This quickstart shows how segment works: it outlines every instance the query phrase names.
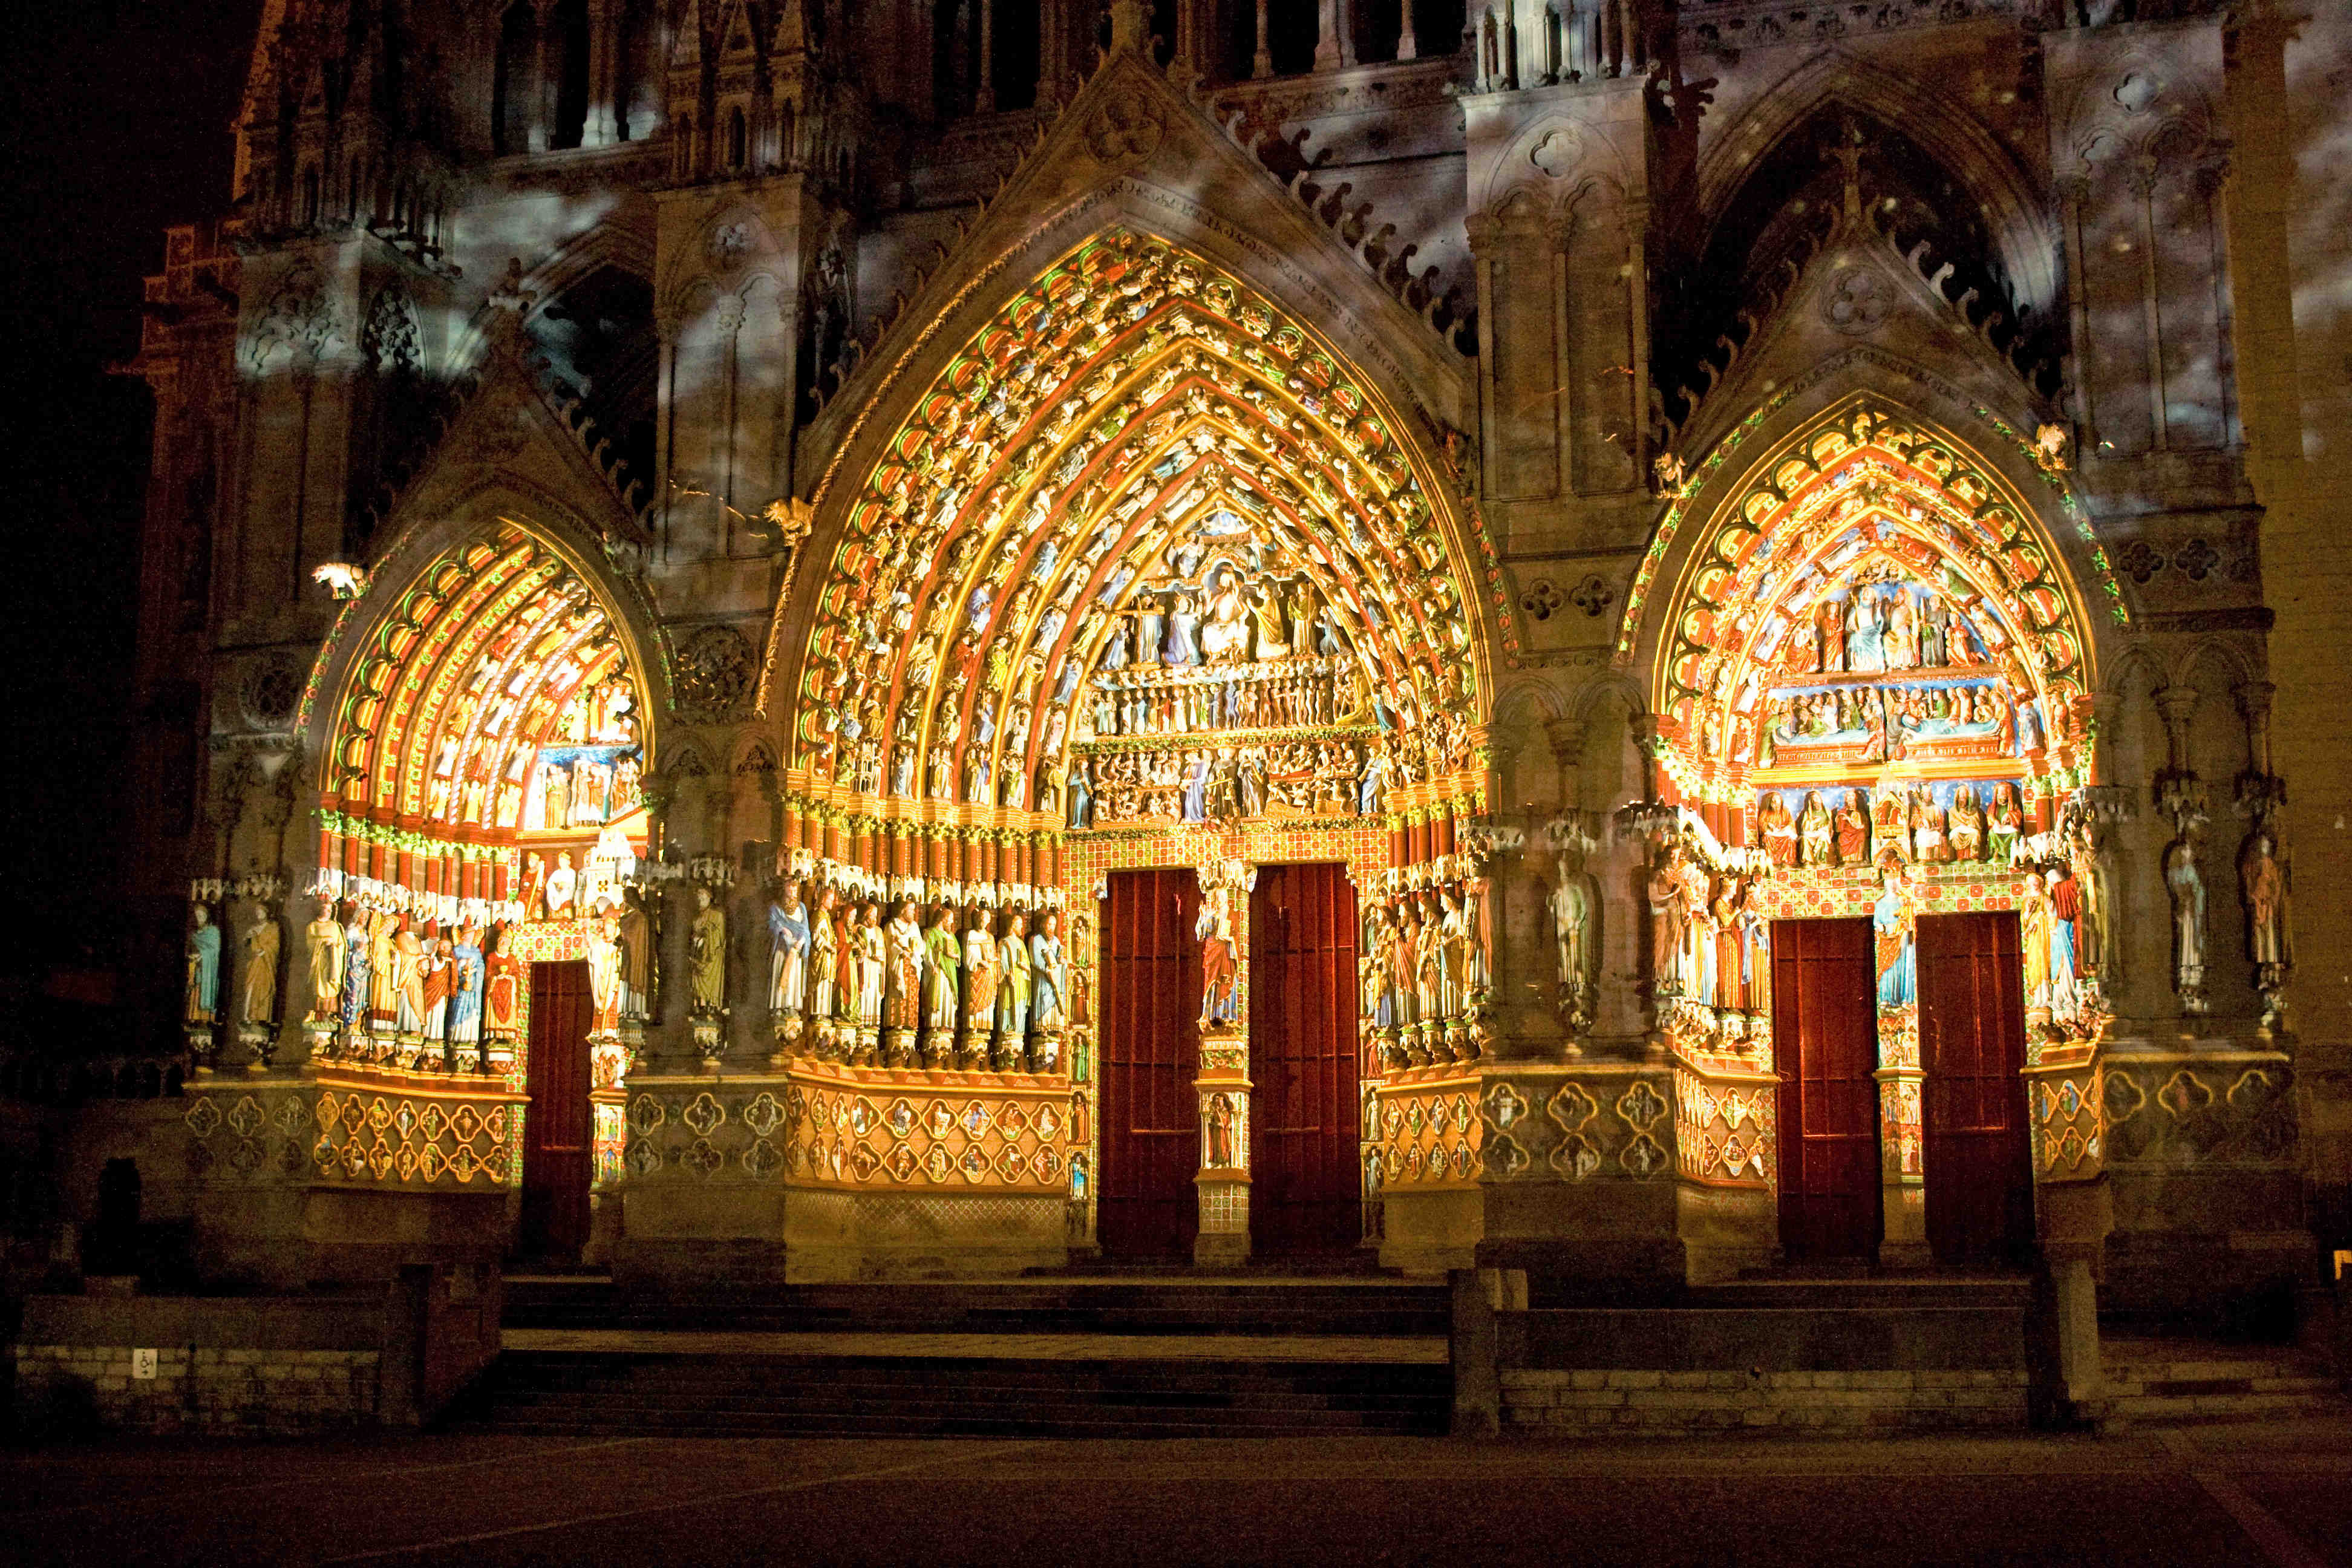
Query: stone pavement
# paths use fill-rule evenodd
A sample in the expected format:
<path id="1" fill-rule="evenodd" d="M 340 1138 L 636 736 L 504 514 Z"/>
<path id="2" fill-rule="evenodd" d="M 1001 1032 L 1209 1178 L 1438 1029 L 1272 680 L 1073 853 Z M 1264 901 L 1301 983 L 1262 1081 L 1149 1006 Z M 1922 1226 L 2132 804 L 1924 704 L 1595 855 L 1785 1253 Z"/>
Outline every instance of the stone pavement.
<path id="1" fill-rule="evenodd" d="M 153 1440 L 0 1450 L 0 1560 L 13 1563 L 1435 1563 L 1840 1564 L 2051 1563 L 2352 1568 L 2352 1422 L 2334 1419 L 2088 1437 L 1960 1437 L 1861 1442 L 1475 1443 L 1411 1438 L 1128 1442 L 549 1439 L 462 1435 L 251 1444 Z"/>

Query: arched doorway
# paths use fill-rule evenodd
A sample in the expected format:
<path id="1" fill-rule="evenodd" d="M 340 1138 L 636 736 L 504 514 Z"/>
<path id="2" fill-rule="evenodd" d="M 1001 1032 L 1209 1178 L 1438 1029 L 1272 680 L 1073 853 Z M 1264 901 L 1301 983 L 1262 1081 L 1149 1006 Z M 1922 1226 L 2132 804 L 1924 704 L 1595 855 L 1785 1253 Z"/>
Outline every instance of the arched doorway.
<path id="1" fill-rule="evenodd" d="M 2092 851 L 2080 789 L 2094 783 L 2092 643 L 2086 609 L 2062 552 L 2022 493 L 1967 444 L 1881 400 L 1861 396 L 1824 412 L 1712 497 L 1654 619 L 1643 616 L 1656 558 L 1637 582 L 1621 653 L 1642 636 L 1651 667 L 1664 785 L 1648 896 L 1661 1027 L 1697 1058 L 1769 1084 L 1706 1151 L 1710 1174 L 1769 1173 L 1779 1193 L 1781 1246 L 1793 1256 L 1886 1255 L 1965 1263 L 2006 1256 L 2032 1237 L 2032 1167 L 2023 1073 L 2046 1054 L 2086 1049 L 2107 1013 L 2099 978 L 2113 940 L 2113 895 Z"/>
<path id="2" fill-rule="evenodd" d="M 1061 1181 L 1076 1240 L 1144 1253 L 1241 1257 L 1255 1230 L 1307 1250 L 1355 1247 L 1364 1237 L 1363 1083 L 1474 1057 L 1486 986 L 1483 888 L 1455 843 L 1454 822 L 1484 809 L 1485 642 L 1458 503 L 1393 410 L 1319 336 L 1246 281 L 1163 239 L 1117 227 L 1079 245 L 1015 295 L 939 373 L 839 509 L 793 700 L 777 992 L 779 1041 L 845 1085 L 951 1079 L 1067 1088 L 1066 1142 L 1019 1164 L 1015 1187 Z M 913 1147 L 898 1179 L 919 1186 L 957 1157 Z M 1254 1226 L 1253 1205 L 1276 1191 L 1299 1212 Z M 831 1167 L 823 1137 L 803 1156 Z M 1397 958 L 1402 930 L 1422 957 Z M 1358 953 L 1380 955 L 1374 985 Z"/>
<path id="3" fill-rule="evenodd" d="M 317 943 L 342 927 L 340 1009 L 310 1022 L 314 1055 L 330 1068 L 447 1081 L 461 1102 L 394 1111 L 459 1130 L 467 1169 L 520 1187 L 523 1252 L 575 1256 L 586 1237 L 589 1194 L 600 1153 L 616 1165 L 625 1038 L 643 1024 L 651 985 L 652 942 L 636 869 L 651 846 L 639 785 L 651 737 L 632 637 L 576 558 L 539 531 L 503 520 L 437 554 L 400 585 L 373 589 L 362 607 L 373 611 L 335 695 L 320 812 Z M 494 1119 L 488 1153 L 473 1140 Z"/>

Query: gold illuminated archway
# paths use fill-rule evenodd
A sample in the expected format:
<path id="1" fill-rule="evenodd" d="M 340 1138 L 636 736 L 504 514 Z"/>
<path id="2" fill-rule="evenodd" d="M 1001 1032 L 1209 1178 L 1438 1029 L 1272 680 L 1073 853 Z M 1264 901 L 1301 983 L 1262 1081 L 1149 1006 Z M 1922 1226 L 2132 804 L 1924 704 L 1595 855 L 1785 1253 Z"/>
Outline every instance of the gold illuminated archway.
<path id="1" fill-rule="evenodd" d="M 1117 672 L 1150 665 L 1179 710 L 1141 716 L 1150 732 L 1231 728 L 1250 701 L 1262 727 L 1298 733 L 1357 725 L 1379 735 L 1396 784 L 1468 780 L 1488 688 L 1476 578 L 1444 489 L 1391 411 L 1316 334 L 1247 285 L 1180 247 L 1121 228 L 1081 244 L 1003 305 L 938 374 L 853 500 L 829 563 L 800 674 L 791 763 L 813 786 L 878 800 L 888 816 L 929 801 L 1062 824 L 1057 795 L 1078 742 L 1107 738 L 1105 686 L 1132 692 L 1141 679 Z M 1214 668 L 1272 653 L 1277 628 L 1285 655 L 1319 669 L 1318 693 L 1200 692 Z"/>
<path id="2" fill-rule="evenodd" d="M 600 595 L 560 550 L 519 523 L 506 521 L 440 554 L 409 578 L 352 652 L 333 710 L 321 801 L 320 891 L 357 901 L 425 911 L 453 921 L 459 902 L 477 906 L 472 923 L 516 918 L 517 872 L 519 846 L 541 842 L 585 854 L 598 839 L 644 837 L 637 785 L 645 762 L 648 714 L 625 632 Z"/>
<path id="3" fill-rule="evenodd" d="M 1864 398 L 1826 414 L 1754 464 L 1692 542 L 1653 630 L 1651 677 L 1661 763 L 1682 800 L 1746 807 L 1771 792 L 1869 781 L 1891 771 L 1906 781 L 2015 780 L 2031 795 L 2053 795 L 2091 781 L 2090 693 L 2095 686 L 2086 608 L 2058 548 L 2023 497 L 1958 438 Z"/>

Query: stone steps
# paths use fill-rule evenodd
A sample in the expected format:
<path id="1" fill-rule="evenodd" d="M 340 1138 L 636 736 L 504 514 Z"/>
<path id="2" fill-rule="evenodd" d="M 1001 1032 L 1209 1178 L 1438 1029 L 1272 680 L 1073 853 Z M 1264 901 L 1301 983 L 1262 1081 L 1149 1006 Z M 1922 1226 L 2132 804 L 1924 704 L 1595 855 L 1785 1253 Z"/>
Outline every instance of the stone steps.
<path id="1" fill-rule="evenodd" d="M 1450 1299 L 1444 1287 L 1369 1282 L 1142 1284 L 1128 1282 L 776 1286 L 720 1290 L 625 1291 L 604 1280 L 555 1281 L 541 1277 L 509 1281 L 503 1321 L 509 1328 L 905 1332 L 1339 1335 L 1364 1337 L 1444 1335 L 1450 1326 Z"/>
<path id="2" fill-rule="evenodd" d="M 1452 1316 L 1448 1288 L 1371 1279 L 1064 1279 L 785 1286 L 635 1293 L 594 1277 L 526 1276 L 508 1281 L 505 1318 L 509 1347 L 452 1420 L 468 1429 L 562 1435 L 1036 1436 L 1314 1436 L 1444 1432 L 1452 1415 L 1453 1375 L 1444 1355 Z"/>
<path id="3" fill-rule="evenodd" d="M 1122 1360 L 611 1355 L 509 1352 L 457 1420 L 465 1428 L 514 1432 L 617 1434 L 1116 1436 L 1443 1432 L 1451 1411 L 1451 1369 L 1431 1364 Z"/>
<path id="4" fill-rule="evenodd" d="M 2283 1418 L 2345 1411 L 2348 1405 L 2344 1382 L 2314 1358 L 2288 1347 L 2244 1346 L 2189 1341 L 2108 1338 L 2102 1346 L 2104 1398 L 2112 1419 L 2165 1425 Z"/>

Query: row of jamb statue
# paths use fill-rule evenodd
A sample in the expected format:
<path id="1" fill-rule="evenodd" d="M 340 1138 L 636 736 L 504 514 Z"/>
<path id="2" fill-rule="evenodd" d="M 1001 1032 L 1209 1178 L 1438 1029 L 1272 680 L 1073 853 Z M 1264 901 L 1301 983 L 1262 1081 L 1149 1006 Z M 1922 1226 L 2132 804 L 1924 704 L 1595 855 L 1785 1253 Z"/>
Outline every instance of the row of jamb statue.
<path id="1" fill-rule="evenodd" d="M 1030 911 L 940 903 L 925 912 L 913 899 L 902 899 L 886 923 L 881 899 L 860 898 L 825 883 L 810 909 L 796 878 L 782 883 L 768 911 L 771 948 L 768 1003 L 779 1047 L 851 1064 L 1047 1072 L 1062 1071 L 1063 1034 L 1070 1019 L 1071 973 L 1058 909 Z"/>

